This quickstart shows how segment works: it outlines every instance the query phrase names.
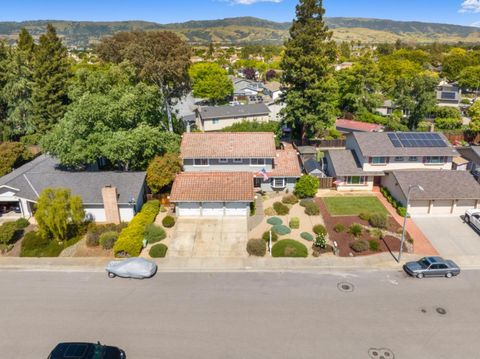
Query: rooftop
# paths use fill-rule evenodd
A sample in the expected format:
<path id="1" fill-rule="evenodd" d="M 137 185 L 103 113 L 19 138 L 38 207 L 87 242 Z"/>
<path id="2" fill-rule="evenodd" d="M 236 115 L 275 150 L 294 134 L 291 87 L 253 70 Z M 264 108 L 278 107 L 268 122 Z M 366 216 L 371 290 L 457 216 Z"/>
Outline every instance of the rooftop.
<path id="1" fill-rule="evenodd" d="M 384 130 L 384 126 L 377 124 L 351 120 L 345 119 L 337 119 L 336 121 L 336 125 L 337 129 L 345 129 L 353 131 L 368 132 L 381 132 Z"/>
<path id="2" fill-rule="evenodd" d="M 268 90 L 273 92 L 278 91 L 281 89 L 281 83 L 276 81 L 272 81 L 274 82 L 269 82 L 265 84 L 264 83 L 264 87 L 268 89 Z"/>
<path id="3" fill-rule="evenodd" d="M 369 175 L 381 175 L 385 174 L 381 171 L 373 172 L 365 172 L 360 164 L 360 163 L 354 152 L 355 151 L 344 149 L 337 149 L 333 150 L 326 151 L 326 155 L 330 160 L 328 164 L 332 166 L 327 169 L 333 177 L 342 176 L 360 176 L 368 174 Z"/>
<path id="4" fill-rule="evenodd" d="M 252 104 L 231 106 L 229 105 L 222 106 L 218 106 L 200 107 L 198 110 L 200 115 L 203 120 L 216 119 L 236 117 L 257 116 L 264 115 L 268 115 L 270 112 L 269 108 L 263 103 L 256 103 Z"/>
<path id="5" fill-rule="evenodd" d="M 268 173 L 268 176 L 273 177 L 299 177 L 303 174 L 300 166 L 299 159 L 297 152 L 292 148 L 287 148 L 284 150 L 276 150 L 277 155 L 274 162 L 274 169 Z"/>

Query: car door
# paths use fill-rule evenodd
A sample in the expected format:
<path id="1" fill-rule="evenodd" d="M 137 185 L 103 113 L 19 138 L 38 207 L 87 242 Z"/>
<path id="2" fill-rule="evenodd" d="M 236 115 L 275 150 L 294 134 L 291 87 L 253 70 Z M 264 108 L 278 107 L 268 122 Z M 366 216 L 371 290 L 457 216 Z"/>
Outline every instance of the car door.
<path id="1" fill-rule="evenodd" d="M 480 215 L 478 214 L 473 214 L 471 218 L 472 225 L 478 230 L 480 230 Z"/>
<path id="2" fill-rule="evenodd" d="M 431 265 L 428 272 L 429 272 L 428 276 L 439 276 L 444 274 L 442 274 L 442 270 L 441 268 L 442 264 L 436 263 L 435 263 Z"/>

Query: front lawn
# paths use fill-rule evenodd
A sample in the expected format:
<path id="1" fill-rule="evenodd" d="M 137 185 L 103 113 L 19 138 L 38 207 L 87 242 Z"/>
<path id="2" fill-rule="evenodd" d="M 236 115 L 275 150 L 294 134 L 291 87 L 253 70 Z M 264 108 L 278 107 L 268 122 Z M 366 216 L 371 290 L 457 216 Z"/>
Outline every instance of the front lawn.
<path id="1" fill-rule="evenodd" d="M 389 215 L 385 208 L 377 198 L 372 196 L 366 197 L 355 197 L 327 197 L 321 198 L 324 202 L 329 213 L 333 216 L 358 215 L 361 213 L 383 213 Z"/>

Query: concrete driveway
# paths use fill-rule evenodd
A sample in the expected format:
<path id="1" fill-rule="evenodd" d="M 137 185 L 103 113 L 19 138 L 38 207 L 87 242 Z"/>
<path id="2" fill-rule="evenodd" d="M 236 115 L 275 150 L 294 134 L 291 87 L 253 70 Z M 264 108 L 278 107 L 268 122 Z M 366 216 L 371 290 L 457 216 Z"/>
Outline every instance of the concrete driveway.
<path id="1" fill-rule="evenodd" d="M 413 220 L 440 254 L 446 257 L 451 256 L 480 255 L 480 236 L 471 226 L 463 222 L 462 218 L 458 217 L 418 217 Z"/>
<path id="2" fill-rule="evenodd" d="M 171 240 L 167 255 L 171 257 L 246 257 L 247 229 L 247 217 L 220 217 L 216 218 L 200 217 L 180 217 L 177 221 Z"/>

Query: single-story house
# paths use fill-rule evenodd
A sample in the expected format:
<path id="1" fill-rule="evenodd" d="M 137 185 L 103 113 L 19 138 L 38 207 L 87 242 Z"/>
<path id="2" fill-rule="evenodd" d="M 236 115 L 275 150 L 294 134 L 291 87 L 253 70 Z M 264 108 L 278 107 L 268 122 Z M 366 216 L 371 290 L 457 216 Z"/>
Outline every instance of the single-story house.
<path id="1" fill-rule="evenodd" d="M 336 128 L 339 132 L 343 133 L 360 132 L 383 132 L 385 128 L 383 125 L 352 120 L 338 118 L 336 121 Z"/>
<path id="2" fill-rule="evenodd" d="M 263 91 L 265 94 L 271 97 L 273 101 L 275 101 L 279 99 L 282 92 L 281 90 L 281 86 L 280 82 L 274 81 L 273 82 L 269 82 L 263 85 L 264 86 Z"/>
<path id="3" fill-rule="evenodd" d="M 0 178 L 0 207 L 6 211 L 10 208 L 18 209 L 21 216 L 28 219 L 33 216 L 37 200 L 42 191 L 47 188 L 66 188 L 71 190 L 72 195 L 79 195 L 83 202 L 87 218 L 99 222 L 105 222 L 118 223 L 122 221 L 130 221 L 136 213 L 143 206 L 146 191 L 145 178 L 146 172 L 95 171 L 73 171 L 62 168 L 57 160 L 47 155 L 41 155 L 30 162 L 16 169 L 10 173 Z"/>
<path id="4" fill-rule="evenodd" d="M 412 187 L 410 194 L 410 199 L 408 212 L 413 216 L 426 215 L 459 215 L 464 214 L 467 209 L 478 208 L 480 200 L 480 185 L 469 172 L 465 171 L 437 170 L 400 170 L 386 173 L 382 180 L 382 186 L 386 187 L 394 198 L 406 206 L 408 190 Z M 423 191 L 413 187 L 418 185 L 422 187 Z"/>
<path id="5" fill-rule="evenodd" d="M 257 95 L 263 91 L 263 84 L 254 80 L 244 79 L 232 77 L 232 80 L 234 88 L 234 96 L 237 97 L 250 96 Z"/>

